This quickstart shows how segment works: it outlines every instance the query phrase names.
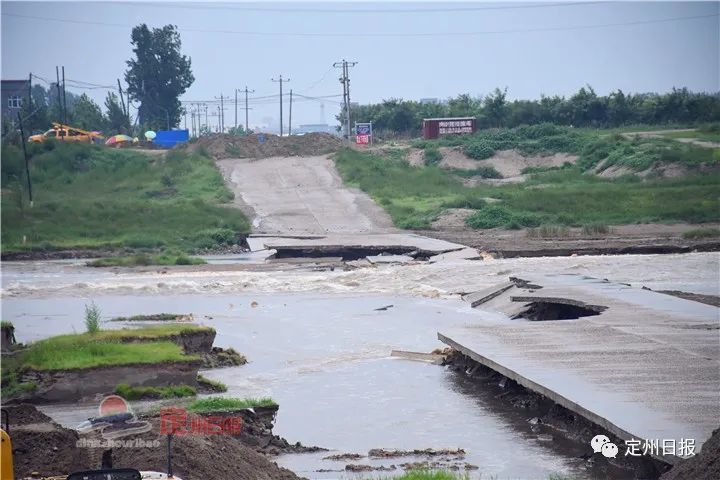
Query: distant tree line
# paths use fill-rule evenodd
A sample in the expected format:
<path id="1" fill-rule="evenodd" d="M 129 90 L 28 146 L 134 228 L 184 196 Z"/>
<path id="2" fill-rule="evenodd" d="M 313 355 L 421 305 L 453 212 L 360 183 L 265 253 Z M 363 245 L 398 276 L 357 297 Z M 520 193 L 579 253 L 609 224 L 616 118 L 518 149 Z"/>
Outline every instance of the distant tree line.
<path id="1" fill-rule="evenodd" d="M 605 128 L 639 124 L 660 125 L 673 124 L 686 125 L 720 121 L 720 93 L 695 93 L 683 88 L 662 94 L 653 93 L 627 94 L 619 90 L 604 96 L 598 96 L 591 86 L 586 86 L 568 98 L 561 96 L 543 96 L 538 100 L 507 100 L 507 90 L 496 89 L 485 97 L 474 97 L 468 94 L 463 94 L 443 102 L 427 103 L 397 99 L 389 99 L 377 104 L 353 105 L 351 111 L 353 122 L 373 122 L 374 131 L 380 135 L 415 136 L 421 133 L 423 118 L 449 117 L 476 117 L 479 128 L 496 128 L 549 123 L 579 127 Z M 337 119 L 342 122 L 344 112 L 340 112 Z"/>
<path id="2" fill-rule="evenodd" d="M 67 104 L 67 123 L 78 128 L 112 134 L 129 132 L 129 120 L 124 114 L 117 95 L 113 92 L 108 92 L 104 104 L 104 110 L 86 94 L 78 95 L 67 90 L 64 97 Z M 32 86 L 32 104 L 25 102 L 23 106 L 22 115 L 25 119 L 24 126 L 28 133 L 36 133 L 43 132 L 50 128 L 53 122 L 64 123 L 64 113 L 58 98 L 57 88 L 52 87 L 46 88 L 41 85 L 37 84 Z"/>
<path id="3" fill-rule="evenodd" d="M 138 117 L 133 124 L 124 112 L 119 98 L 112 90 L 106 94 L 103 108 L 85 94 L 79 95 L 65 91 L 67 110 L 66 115 L 58 99 L 58 91 L 54 83 L 47 88 L 35 83 L 31 88 L 32 103 L 24 102 L 23 110 L 24 126 L 28 133 L 43 132 L 50 128 L 52 122 L 64 123 L 65 117 L 69 125 L 87 130 L 100 131 L 106 134 L 140 132 L 150 129 L 157 130 L 179 126 L 184 111 L 179 98 L 194 81 L 190 59 L 181 53 L 181 39 L 176 27 L 170 24 L 160 28 L 149 28 L 144 23 L 132 29 L 131 40 L 134 57 L 126 62 L 128 68 L 125 74 L 128 92 L 133 102 L 138 102 Z M 6 122 L 3 126 L 3 136 L 9 133 L 11 125 Z"/>

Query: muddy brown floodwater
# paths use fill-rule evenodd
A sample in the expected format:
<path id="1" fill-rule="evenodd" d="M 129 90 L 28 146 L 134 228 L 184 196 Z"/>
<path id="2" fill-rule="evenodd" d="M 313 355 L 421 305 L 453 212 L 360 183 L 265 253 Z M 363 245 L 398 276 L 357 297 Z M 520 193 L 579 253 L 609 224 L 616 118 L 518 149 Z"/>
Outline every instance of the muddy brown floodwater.
<path id="1" fill-rule="evenodd" d="M 280 456 L 277 463 L 309 478 L 353 478 L 359 474 L 317 470 L 342 470 L 347 463 L 392 465 L 413 459 L 338 461 L 321 459 L 336 452 L 365 454 L 373 448 L 415 449 L 460 447 L 468 451 L 464 461 L 478 466 L 472 478 L 546 478 L 553 473 L 588 479 L 607 478 L 607 473 L 593 470 L 581 456 L 587 447 L 532 430 L 530 411 L 508 407 L 491 392 L 442 367 L 390 357 L 390 350 L 430 351 L 442 345 L 435 339 L 438 330 L 486 321 L 498 314 L 470 309 L 456 293 L 500 282 L 524 271 L 536 273 L 579 273 L 661 289 L 716 294 L 718 290 L 718 254 L 518 259 L 380 267 L 347 272 L 304 269 L 281 271 L 197 271 L 173 268 L 165 274 L 151 271 L 85 269 L 79 262 L 8 262 L 3 265 L 2 318 L 15 323 L 17 340 L 25 342 L 60 333 L 82 331 L 84 304 L 93 298 L 106 318 L 165 312 L 193 313 L 196 320 L 217 329 L 216 346 L 232 347 L 248 357 L 248 365 L 204 372 L 204 376 L 227 383 L 230 396 L 271 396 L 281 405 L 274 432 L 294 442 L 330 448 L 332 452 Z M 94 413 L 95 405 L 43 407 L 44 412 L 70 427 Z M 104 326 L 112 329 L 122 325 L 115 321 Z M 400 472 L 376 472 L 386 477 Z M 229 260 L 215 259 L 223 266 Z"/>

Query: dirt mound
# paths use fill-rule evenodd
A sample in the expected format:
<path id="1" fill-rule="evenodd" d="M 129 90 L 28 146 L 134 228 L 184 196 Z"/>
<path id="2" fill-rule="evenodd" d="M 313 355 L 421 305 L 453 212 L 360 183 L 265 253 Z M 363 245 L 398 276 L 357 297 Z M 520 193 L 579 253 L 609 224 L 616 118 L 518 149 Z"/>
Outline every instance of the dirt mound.
<path id="1" fill-rule="evenodd" d="M 85 448 L 77 442 L 82 439 L 95 440 L 94 434 L 79 436 L 76 431 L 62 427 L 31 405 L 22 405 L 2 407 L 10 413 L 10 434 L 13 447 L 16 478 L 23 478 L 37 472 L 44 476 L 61 475 L 100 467 L 104 451 L 98 448 Z M 186 480 L 199 479 L 221 479 L 230 478 L 242 480 L 294 480 L 299 478 L 291 471 L 281 468 L 237 438 L 229 435 L 185 435 L 173 437 L 173 472 Z M 140 470 L 152 470 L 164 472 L 167 466 L 167 437 L 160 434 L 159 418 L 151 418 L 153 429 L 146 433 L 124 437 L 121 441 L 136 441 L 140 438 L 146 442 L 144 447 L 113 448 L 111 457 L 115 468 L 134 468 Z"/>
<path id="2" fill-rule="evenodd" d="M 90 462 L 90 450 L 79 448 L 76 444 L 79 439 L 77 432 L 62 427 L 31 405 L 22 404 L 15 406 L 4 406 L 3 410 L 8 411 L 10 436 L 13 447 L 15 478 L 24 478 L 36 471 L 44 476 L 58 475 L 86 469 Z"/>
<path id="3" fill-rule="evenodd" d="M 560 167 L 566 163 L 576 164 L 578 157 L 564 153 L 557 153 L 552 155 L 542 156 L 525 156 L 514 150 L 497 151 L 491 158 L 479 162 L 480 165 L 492 166 L 505 178 L 513 177 L 521 175 L 523 170 L 530 167 Z"/>
<path id="4" fill-rule="evenodd" d="M 498 151 L 490 158 L 483 160 L 476 160 L 469 157 L 463 152 L 461 147 L 440 147 L 440 152 L 443 158 L 440 164 L 441 168 L 470 170 L 485 166 L 492 166 L 506 179 L 520 176 L 525 168 L 532 167 L 559 167 L 566 163 L 574 164 L 578 160 L 577 156 L 561 153 L 544 156 L 525 156 L 515 150 L 504 150 Z"/>
<path id="5" fill-rule="evenodd" d="M 660 480 L 679 480 L 683 479 L 706 480 L 714 480 L 720 478 L 720 427 L 713 432 L 711 437 L 703 444 L 702 449 L 697 455 L 688 459 L 679 462 L 669 471 L 660 477 Z"/>
<path id="6" fill-rule="evenodd" d="M 172 448 L 172 457 L 173 473 L 186 480 L 199 479 L 275 480 L 294 480 L 299 478 L 292 472 L 277 465 L 230 435 L 183 435 L 173 437 Z M 165 471 L 167 464 L 167 437 L 159 433 L 159 419 L 152 419 L 153 429 L 148 432 L 128 438 L 140 438 L 148 442 L 158 441 L 161 447 L 135 448 L 122 448 L 113 450 L 113 467 L 118 468 L 135 468 L 141 470 Z"/>
<path id="7" fill-rule="evenodd" d="M 284 137 L 270 134 L 255 134 L 244 136 L 238 136 L 227 134 L 218 134 L 202 137 L 195 142 L 184 147 L 193 152 L 204 150 L 216 159 L 235 158 L 256 158 L 302 156 L 316 156 L 334 152 L 342 146 L 342 139 L 327 133 L 310 133 L 305 135 Z"/>

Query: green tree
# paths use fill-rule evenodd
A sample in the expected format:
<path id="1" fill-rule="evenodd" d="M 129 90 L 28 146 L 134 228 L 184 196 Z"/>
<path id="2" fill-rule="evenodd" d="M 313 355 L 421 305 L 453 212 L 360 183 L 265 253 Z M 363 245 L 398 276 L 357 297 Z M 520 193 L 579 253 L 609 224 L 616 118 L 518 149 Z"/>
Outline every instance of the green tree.
<path id="1" fill-rule="evenodd" d="M 507 106 L 506 102 L 507 88 L 501 91 L 498 87 L 494 90 L 495 91 L 484 98 L 483 105 L 484 113 L 491 127 L 502 127 L 505 123 L 507 112 Z"/>
<path id="2" fill-rule="evenodd" d="M 117 95 L 113 92 L 108 92 L 105 102 L 105 107 L 107 111 L 107 126 L 112 133 L 127 133 L 129 130 L 128 119 L 119 103 Z"/>
<path id="3" fill-rule="evenodd" d="M 87 94 L 82 94 L 75 103 L 72 117 L 74 126 L 87 130 L 104 130 L 106 126 L 106 120 L 99 105 L 87 96 Z"/>
<path id="4" fill-rule="evenodd" d="M 181 40 L 176 26 L 172 25 L 150 29 L 144 23 L 132 29 L 131 42 L 136 57 L 126 62 L 129 68 L 125 75 L 125 79 L 128 84 L 128 91 L 132 98 L 140 102 L 139 115 L 139 123 L 157 129 L 165 129 L 168 117 L 171 127 L 179 125 L 182 109 L 179 98 L 195 80 L 191 70 L 191 59 L 181 53 Z"/>

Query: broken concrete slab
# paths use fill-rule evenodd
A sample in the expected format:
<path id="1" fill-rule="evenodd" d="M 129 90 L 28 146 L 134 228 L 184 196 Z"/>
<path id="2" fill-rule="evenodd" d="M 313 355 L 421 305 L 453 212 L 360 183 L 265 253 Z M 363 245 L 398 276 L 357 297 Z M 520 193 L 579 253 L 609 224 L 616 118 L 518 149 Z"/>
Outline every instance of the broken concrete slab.
<path id="1" fill-rule="evenodd" d="M 398 350 L 391 350 L 391 357 L 395 357 L 409 360 L 427 362 L 438 365 L 442 364 L 445 359 L 445 355 L 431 353 L 417 352 L 406 351 Z"/>
<path id="2" fill-rule="evenodd" d="M 507 282 L 485 289 L 467 294 L 462 296 L 463 300 L 469 303 L 472 308 L 474 308 L 500 295 L 510 289 L 516 286 L 514 282 Z"/>
<path id="3" fill-rule="evenodd" d="M 372 264 L 388 264 L 399 263 L 404 264 L 409 263 L 415 261 L 413 257 L 406 255 L 375 255 L 364 257 Z"/>
<path id="4" fill-rule="evenodd" d="M 347 260 L 355 260 L 369 256 L 384 254 L 399 255 L 408 255 L 414 258 L 427 258 L 442 253 L 465 249 L 462 245 L 412 234 L 402 233 L 393 233 L 389 234 L 363 235 L 329 235 L 322 237 L 309 238 L 287 237 L 261 237 L 249 236 L 248 242 L 252 249 L 272 249 L 276 251 L 275 258 L 309 257 L 321 257 L 340 256 Z"/>
<path id="5" fill-rule="evenodd" d="M 451 261 L 464 260 L 475 260 L 483 258 L 477 249 L 467 247 L 459 250 L 455 250 L 433 256 L 429 258 L 429 262 Z"/>
<path id="6" fill-rule="evenodd" d="M 481 309 L 502 312 L 506 316 L 490 315 L 475 325 L 438 332 L 440 340 L 480 363 L 545 396 L 623 439 L 694 440 L 697 452 L 716 426 L 720 411 L 720 330 L 706 327 L 720 324 L 720 308 L 603 280 L 573 275 L 558 275 L 530 279 L 529 285 L 541 286 L 542 290 L 514 286 L 487 301 L 478 303 Z M 571 320 L 536 322 L 510 319 L 529 300 L 565 299 L 573 302 L 608 307 L 597 315 Z M 657 458 L 673 464 L 678 458 L 665 455 Z"/>

